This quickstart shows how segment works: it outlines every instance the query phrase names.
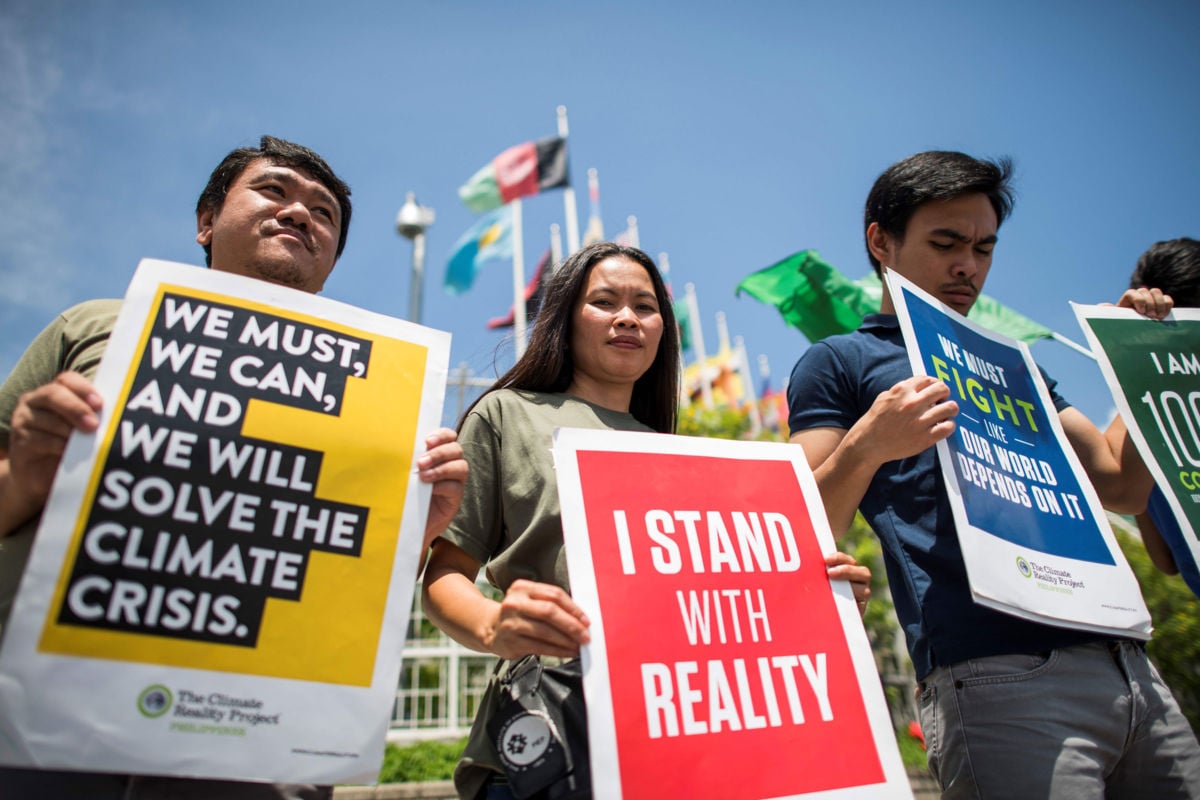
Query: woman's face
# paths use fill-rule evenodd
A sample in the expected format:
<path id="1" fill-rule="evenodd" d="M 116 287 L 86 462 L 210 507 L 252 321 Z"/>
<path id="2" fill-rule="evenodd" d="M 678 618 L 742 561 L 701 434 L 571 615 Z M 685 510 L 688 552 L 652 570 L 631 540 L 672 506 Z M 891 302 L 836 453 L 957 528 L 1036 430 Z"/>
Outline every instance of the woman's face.
<path id="1" fill-rule="evenodd" d="M 571 332 L 571 348 L 575 372 L 573 384 L 586 382 L 603 387 L 627 386 L 632 393 L 632 384 L 647 371 L 655 359 L 663 330 L 663 320 L 651 278 L 644 267 L 624 257 L 612 256 L 597 263 L 592 267 L 574 309 Z"/>

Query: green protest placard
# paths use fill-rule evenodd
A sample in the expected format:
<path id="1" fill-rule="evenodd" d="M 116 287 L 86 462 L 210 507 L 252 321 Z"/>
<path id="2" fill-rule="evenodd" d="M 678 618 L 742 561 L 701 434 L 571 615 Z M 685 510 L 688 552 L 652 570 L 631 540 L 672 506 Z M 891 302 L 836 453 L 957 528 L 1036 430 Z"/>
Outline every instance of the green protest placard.
<path id="1" fill-rule="evenodd" d="M 1170 514 L 1155 514 L 1155 522 L 1186 579 L 1194 573 L 1200 549 L 1196 531 L 1200 529 L 1200 310 L 1177 309 L 1163 321 L 1151 321 L 1133 311 L 1109 306 L 1072 305 L 1107 381 L 1118 410 L 1169 507 Z"/>

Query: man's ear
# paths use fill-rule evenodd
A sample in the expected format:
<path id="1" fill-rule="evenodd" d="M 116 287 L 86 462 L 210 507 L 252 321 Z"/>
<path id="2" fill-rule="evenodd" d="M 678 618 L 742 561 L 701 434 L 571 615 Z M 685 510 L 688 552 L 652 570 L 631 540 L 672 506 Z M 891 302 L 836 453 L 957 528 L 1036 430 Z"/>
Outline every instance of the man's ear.
<path id="1" fill-rule="evenodd" d="M 206 209 L 197 212 L 197 229 L 196 242 L 203 247 L 211 245 L 213 230 L 213 224 L 215 220 L 216 212 L 210 209 Z"/>
<path id="2" fill-rule="evenodd" d="M 894 238 L 880 227 L 877 222 L 871 222 L 868 227 L 865 236 L 869 251 L 881 264 L 889 264 L 893 261 L 892 256 L 894 252 L 895 242 Z"/>

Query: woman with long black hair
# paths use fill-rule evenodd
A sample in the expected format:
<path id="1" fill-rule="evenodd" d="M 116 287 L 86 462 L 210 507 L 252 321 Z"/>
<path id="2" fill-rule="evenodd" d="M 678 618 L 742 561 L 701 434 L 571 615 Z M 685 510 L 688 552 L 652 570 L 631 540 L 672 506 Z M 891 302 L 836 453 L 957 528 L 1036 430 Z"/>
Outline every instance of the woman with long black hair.
<path id="1" fill-rule="evenodd" d="M 680 346 L 672 307 L 664 281 L 652 260 L 638 249 L 598 242 L 570 256 L 549 279 L 526 354 L 467 411 L 458 434 L 470 470 L 460 511 L 434 546 L 424 577 L 424 609 L 431 620 L 458 642 L 477 651 L 493 653 L 503 659 L 479 711 L 455 779 L 461 797 L 499 799 L 513 796 L 485 726 L 495 712 L 497 679 L 513 661 L 532 654 L 553 659 L 573 659 L 588 640 L 589 619 L 570 596 L 551 446 L 554 428 L 565 427 L 674 433 L 679 398 Z M 861 604 L 868 594 L 869 571 L 843 553 L 828 558 L 830 578 L 851 580 Z M 502 601 L 488 599 L 474 583 L 484 563 L 489 581 L 503 592 Z"/>

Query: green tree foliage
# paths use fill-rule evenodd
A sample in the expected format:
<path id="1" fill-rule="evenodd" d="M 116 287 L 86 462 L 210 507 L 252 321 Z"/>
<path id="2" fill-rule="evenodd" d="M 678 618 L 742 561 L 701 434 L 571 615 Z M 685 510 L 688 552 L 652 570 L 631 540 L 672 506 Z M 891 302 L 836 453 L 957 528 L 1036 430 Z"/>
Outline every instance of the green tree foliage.
<path id="1" fill-rule="evenodd" d="M 451 780 L 455 766 L 460 758 L 467 740 L 464 738 L 457 741 L 426 741 L 403 747 L 399 747 L 390 743 L 386 746 L 383 764 L 379 779 L 380 784 L 410 782 Z"/>
<path id="2" fill-rule="evenodd" d="M 751 427 L 748 415 L 727 406 L 722 406 L 707 410 L 695 405 L 680 407 L 676 432 L 681 435 L 728 439 L 744 439 Z"/>
<path id="3" fill-rule="evenodd" d="M 1154 626 L 1153 636 L 1146 649 L 1195 730 L 1200 731 L 1200 602 L 1179 576 L 1168 576 L 1155 569 L 1140 540 L 1117 527 L 1117 539 L 1138 580 Z"/>
<path id="4" fill-rule="evenodd" d="M 895 612 L 887 580 L 881 545 L 861 514 L 857 514 L 851 528 L 838 542 L 839 549 L 850 554 L 861 564 L 871 569 L 871 597 L 863 617 L 863 622 L 877 667 L 904 764 L 910 767 L 925 767 L 926 761 L 923 744 L 909 732 L 910 725 L 917 720 L 918 714 L 914 698 L 915 674 Z"/>

